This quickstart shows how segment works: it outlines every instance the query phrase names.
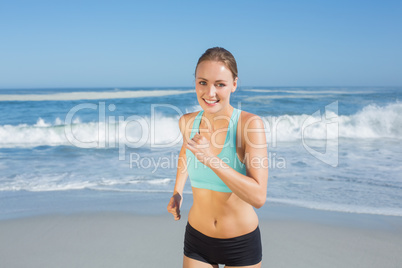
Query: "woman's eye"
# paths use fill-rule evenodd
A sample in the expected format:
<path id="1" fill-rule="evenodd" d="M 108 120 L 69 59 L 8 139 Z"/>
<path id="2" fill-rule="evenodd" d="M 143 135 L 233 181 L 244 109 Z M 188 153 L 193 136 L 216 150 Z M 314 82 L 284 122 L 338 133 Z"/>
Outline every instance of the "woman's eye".
<path id="1" fill-rule="evenodd" d="M 206 82 L 204 81 L 200 81 L 199 84 L 202 85 L 206 85 Z"/>
<path id="2" fill-rule="evenodd" d="M 218 87 L 224 87 L 226 85 L 221 83 L 220 83 L 219 82 Z"/>

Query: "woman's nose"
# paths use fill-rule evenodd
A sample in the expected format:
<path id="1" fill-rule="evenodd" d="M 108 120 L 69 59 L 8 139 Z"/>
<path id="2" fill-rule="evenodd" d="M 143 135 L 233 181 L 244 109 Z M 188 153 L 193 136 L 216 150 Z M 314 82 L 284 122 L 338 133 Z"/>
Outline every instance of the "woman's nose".
<path id="1" fill-rule="evenodd" d="M 208 90 L 208 96 L 211 97 L 215 97 L 216 93 L 216 89 L 214 85 L 211 85 Z"/>

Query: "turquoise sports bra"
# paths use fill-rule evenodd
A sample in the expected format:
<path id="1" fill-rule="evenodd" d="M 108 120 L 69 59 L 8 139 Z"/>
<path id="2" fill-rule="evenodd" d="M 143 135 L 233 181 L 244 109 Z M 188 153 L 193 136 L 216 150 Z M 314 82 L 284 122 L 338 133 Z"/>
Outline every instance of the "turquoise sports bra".
<path id="1" fill-rule="evenodd" d="M 233 192 L 226 185 L 211 169 L 200 162 L 188 148 L 186 151 L 187 169 L 190 179 L 192 187 L 207 189 L 219 192 Z M 223 160 L 228 165 L 240 173 L 246 175 L 246 167 L 239 159 L 236 152 L 236 135 L 237 125 L 241 111 L 241 110 L 234 108 L 229 124 L 226 137 L 225 142 L 221 151 L 217 156 Z M 199 127 L 203 112 L 203 110 L 199 112 L 194 121 L 190 137 L 191 140 L 195 134 L 199 132 Z"/>

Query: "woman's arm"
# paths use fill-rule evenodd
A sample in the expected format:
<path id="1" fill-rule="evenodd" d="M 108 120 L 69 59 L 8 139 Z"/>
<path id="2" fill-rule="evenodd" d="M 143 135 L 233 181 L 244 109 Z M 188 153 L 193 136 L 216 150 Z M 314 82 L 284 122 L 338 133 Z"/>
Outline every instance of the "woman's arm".
<path id="1" fill-rule="evenodd" d="M 177 167 L 177 171 L 176 180 L 174 188 L 173 195 L 171 198 L 167 207 L 168 212 L 172 213 L 175 219 L 175 220 L 179 220 L 181 216 L 180 213 L 180 209 L 182 202 L 182 198 L 184 186 L 186 182 L 188 175 L 186 164 L 186 149 L 184 145 L 186 143 L 185 140 L 185 114 L 179 120 L 179 125 L 183 138 L 183 144 L 180 151 L 179 156 Z"/>
<path id="2" fill-rule="evenodd" d="M 199 161 L 211 168 L 234 193 L 246 202 L 259 209 L 266 201 L 268 175 L 268 165 L 267 146 L 263 121 L 257 116 L 250 114 L 245 118 L 246 122 L 242 131 L 242 139 L 245 139 L 244 147 L 245 155 L 246 175 L 241 174 L 229 166 L 217 156 L 212 154 L 208 146 L 204 145 L 210 143 L 206 138 L 199 134 L 196 134 L 193 139 L 186 144 L 186 147 L 192 151 Z"/>

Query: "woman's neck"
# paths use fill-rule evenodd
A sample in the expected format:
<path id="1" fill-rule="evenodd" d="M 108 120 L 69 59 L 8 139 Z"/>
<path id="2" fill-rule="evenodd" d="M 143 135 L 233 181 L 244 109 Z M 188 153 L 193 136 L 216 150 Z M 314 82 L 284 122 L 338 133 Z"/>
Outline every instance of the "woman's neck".
<path id="1" fill-rule="evenodd" d="M 203 127 L 203 128 L 207 128 L 212 132 L 218 129 L 227 128 L 232 114 L 234 109 L 231 105 L 228 105 L 228 107 L 226 107 L 220 111 L 212 114 L 207 112 L 204 109 L 204 113 L 203 115 L 205 118 L 206 122 L 200 122 Z"/>

